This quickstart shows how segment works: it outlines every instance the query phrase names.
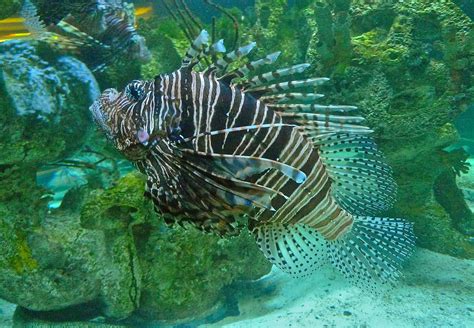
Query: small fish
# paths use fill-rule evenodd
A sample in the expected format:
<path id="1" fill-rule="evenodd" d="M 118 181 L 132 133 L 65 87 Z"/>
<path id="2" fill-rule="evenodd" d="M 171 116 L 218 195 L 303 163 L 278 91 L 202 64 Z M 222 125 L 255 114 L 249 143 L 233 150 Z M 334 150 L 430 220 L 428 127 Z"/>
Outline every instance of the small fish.
<path id="1" fill-rule="evenodd" d="M 55 25 L 46 26 L 44 22 L 39 15 L 36 6 L 29 0 L 24 0 L 20 14 L 23 19 L 23 23 L 28 32 L 28 37 L 37 40 L 47 43 L 60 51 L 65 53 L 79 55 L 82 47 L 108 47 L 102 44 L 97 40 L 64 21 L 62 20 Z M 58 33 L 58 31 L 65 31 L 66 33 Z"/>
<path id="2" fill-rule="evenodd" d="M 264 255 L 279 268 L 295 277 L 309 275 L 325 263 L 331 263 L 355 285 L 372 290 L 394 283 L 399 276 L 402 263 L 413 251 L 415 242 L 412 224 L 402 219 L 377 217 L 393 205 L 396 188 L 390 169 L 370 136 L 372 130 L 365 126 L 355 107 L 344 105 L 322 105 L 315 102 L 322 94 L 301 92 L 327 82 L 327 78 L 296 79 L 310 66 L 305 63 L 257 75 L 255 69 L 274 63 L 280 53 L 276 52 L 255 61 L 243 60 L 256 46 L 252 43 L 227 53 L 222 40 L 208 46 L 209 34 L 203 30 L 184 56 L 181 68 L 169 74 L 163 74 L 150 81 L 133 80 L 122 92 L 108 88 L 90 108 L 96 122 L 118 149 L 147 176 L 146 193 L 153 201 L 156 210 L 169 223 L 190 223 L 203 230 L 225 235 L 235 233 L 237 217 L 246 214 L 249 218 L 249 227 Z M 213 63 L 200 72 L 198 68 L 204 56 Z"/>
<path id="3" fill-rule="evenodd" d="M 50 12 L 43 8 L 41 16 L 36 6 L 29 0 L 24 0 L 20 18 L 12 18 L 3 22 L 6 26 L 8 34 L 0 36 L 0 42 L 15 38 L 26 37 L 48 43 L 62 52 L 78 56 L 95 71 L 102 70 L 122 58 L 147 62 L 150 58 L 150 53 L 145 43 L 145 39 L 137 33 L 133 22 L 123 9 L 108 3 L 85 1 L 80 3 L 70 2 L 62 4 L 63 9 L 59 12 Z M 140 11 L 142 15 L 150 11 L 141 6 Z M 87 6 L 80 4 L 87 2 Z M 85 28 L 89 26 L 89 30 Z"/>

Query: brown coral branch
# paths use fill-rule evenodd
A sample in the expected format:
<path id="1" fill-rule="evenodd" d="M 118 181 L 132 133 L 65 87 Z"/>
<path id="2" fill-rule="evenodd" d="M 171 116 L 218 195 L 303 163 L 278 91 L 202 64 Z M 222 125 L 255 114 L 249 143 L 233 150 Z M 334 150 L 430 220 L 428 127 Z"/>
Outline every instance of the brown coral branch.
<path id="1" fill-rule="evenodd" d="M 211 33 L 212 41 L 213 45 L 216 41 L 215 41 L 216 39 L 216 18 L 214 17 L 212 17 L 212 29 Z"/>
<path id="2" fill-rule="evenodd" d="M 174 5 L 175 3 L 176 10 L 181 20 L 181 21 L 186 28 L 190 35 L 197 35 L 192 26 L 192 25 L 189 24 L 188 20 L 184 14 L 183 13 L 184 10 L 180 8 L 178 1 L 179 0 L 174 0 Z"/>

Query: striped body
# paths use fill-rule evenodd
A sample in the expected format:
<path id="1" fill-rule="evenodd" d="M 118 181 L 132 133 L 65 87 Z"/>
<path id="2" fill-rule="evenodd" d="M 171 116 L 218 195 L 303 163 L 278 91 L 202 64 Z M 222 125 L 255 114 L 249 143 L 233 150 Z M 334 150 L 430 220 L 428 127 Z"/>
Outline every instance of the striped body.
<path id="1" fill-rule="evenodd" d="M 314 227 L 329 239 L 339 238 L 350 226 L 352 221 L 351 216 L 337 204 L 331 194 L 331 181 L 321 161 L 318 151 L 301 132 L 298 126 L 273 126 L 278 123 L 285 124 L 285 118 L 251 95 L 235 87 L 227 85 L 218 80 L 213 73 L 195 72 L 186 68 L 157 77 L 153 84 L 149 82 L 142 85 L 148 96 L 129 108 L 129 112 L 122 110 L 128 106 L 128 100 L 124 96 L 123 103 L 117 104 L 118 112 L 132 118 L 134 111 L 140 117 L 146 117 L 149 123 L 147 131 L 150 135 L 159 131 L 162 136 L 171 136 L 178 132 L 184 140 L 193 139 L 185 143 L 186 147 L 198 152 L 249 156 L 277 160 L 297 168 L 304 172 L 308 179 L 300 185 L 277 170 L 269 170 L 253 178 L 261 185 L 280 191 L 285 197 L 275 193 L 271 203 L 274 210 L 260 209 L 253 219 L 253 224 L 272 222 L 290 223 L 301 222 Z M 164 195 L 165 190 L 174 190 L 187 182 L 175 182 L 169 177 L 179 175 L 179 167 L 170 166 L 162 154 L 167 153 L 171 155 L 173 151 L 162 141 L 160 150 L 151 152 L 145 160 L 138 161 L 137 165 L 142 171 L 156 178 L 148 184 L 150 194 L 163 200 L 155 203 L 161 211 L 176 214 L 182 212 L 183 218 L 192 221 L 199 226 L 202 214 L 207 220 L 211 219 L 208 214 L 212 206 L 208 204 L 203 204 L 189 212 L 189 201 L 193 202 L 195 198 L 183 199 L 173 199 Z M 257 126 L 266 124 L 272 126 L 213 135 L 208 135 L 212 131 Z M 122 134 L 133 128 L 124 124 L 135 120 L 115 118 Z M 221 218 L 216 223 L 219 228 L 224 227 Z M 232 223 L 233 217 L 225 217 L 225 222 Z"/>
<path id="2" fill-rule="evenodd" d="M 156 209 L 169 223 L 190 223 L 205 231 L 226 235 L 237 233 L 237 218 L 245 214 L 249 217 L 249 228 L 265 256 L 284 271 L 295 276 L 305 276 L 329 261 L 354 284 L 372 290 L 397 279 L 402 261 L 412 253 L 414 238 L 411 224 L 402 219 L 375 217 L 394 203 L 395 185 L 391 172 L 370 136 L 371 130 L 363 124 L 364 119 L 356 114 L 356 107 L 341 105 L 321 105 L 313 102 L 323 96 L 317 93 L 301 93 L 294 90 L 312 88 L 329 80 L 325 78 L 290 80 L 308 68 L 309 64 L 300 64 L 257 75 L 250 76 L 259 66 L 271 64 L 278 58 L 278 52 L 229 70 L 230 63 L 246 56 L 255 46 L 255 42 L 226 54 L 222 40 L 207 47 L 208 34 L 203 30 L 184 57 L 181 68 L 172 73 L 159 75 L 152 81 L 133 81 L 121 92 L 109 88 L 90 108 L 97 123 L 120 151 L 131 160 L 147 176 L 146 193 L 153 201 Z M 208 57 L 213 63 L 202 72 L 194 69 L 202 57 Z"/>
<path id="3" fill-rule="evenodd" d="M 263 223 L 267 221 L 286 223 L 302 222 L 317 229 L 328 238 L 337 238 L 350 226 L 351 217 L 335 203 L 330 194 L 331 182 L 322 164 L 317 152 L 296 126 L 270 127 L 215 136 L 204 136 L 193 140 L 194 149 L 204 152 L 213 152 L 227 154 L 261 157 L 280 161 L 303 171 L 309 177 L 304 183 L 298 184 L 277 170 L 268 171 L 256 180 L 260 184 L 281 191 L 288 199 L 276 194 L 271 203 L 276 211 L 265 209 L 258 211 L 253 224 Z M 211 75 L 207 76 L 201 73 L 193 73 L 191 77 L 191 98 L 194 103 L 185 105 L 190 111 L 183 123 L 188 124 L 192 129 L 183 128 L 183 136 L 188 137 L 211 131 L 266 124 L 285 123 L 284 118 L 272 110 L 264 103 L 237 88 L 224 85 Z"/>

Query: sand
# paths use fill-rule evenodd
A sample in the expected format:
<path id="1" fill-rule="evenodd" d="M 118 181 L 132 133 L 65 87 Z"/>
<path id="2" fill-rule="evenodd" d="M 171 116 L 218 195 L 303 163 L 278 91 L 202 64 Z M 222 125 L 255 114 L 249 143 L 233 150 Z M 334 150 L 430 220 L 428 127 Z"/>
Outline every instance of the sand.
<path id="1" fill-rule="evenodd" d="M 382 296 L 374 297 L 359 289 L 351 286 L 340 276 L 330 268 L 326 268 L 316 275 L 305 279 L 293 279 L 276 269 L 260 281 L 259 289 L 264 290 L 276 285 L 275 292 L 260 295 L 256 289 L 252 295 L 244 296 L 239 300 L 240 316 L 230 317 L 206 327 L 253 327 L 268 327 L 272 328 L 283 327 L 460 327 L 474 327 L 474 261 L 458 259 L 426 250 L 419 249 L 407 264 L 404 277 L 396 288 Z"/>

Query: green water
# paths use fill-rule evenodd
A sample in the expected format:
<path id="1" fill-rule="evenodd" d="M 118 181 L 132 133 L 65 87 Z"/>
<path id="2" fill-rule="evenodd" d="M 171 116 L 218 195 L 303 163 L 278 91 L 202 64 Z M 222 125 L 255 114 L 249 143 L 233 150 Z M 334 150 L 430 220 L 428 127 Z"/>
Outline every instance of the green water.
<path id="1" fill-rule="evenodd" d="M 473 11 L 470 1 L 261 0 L 247 1 L 214 0 L 96 1 L 0 0 L 0 235 L 0 327 L 473 327 L 474 317 L 474 35 Z M 247 56 L 239 52 L 227 68 L 224 53 L 210 49 L 192 69 L 199 73 L 220 59 L 214 71 L 220 82 L 221 99 L 212 98 L 218 91 L 203 86 L 202 99 L 216 100 L 216 124 L 243 126 L 235 114 L 238 95 L 229 86 L 252 97 L 240 107 L 253 119 L 241 134 L 227 131 L 230 145 L 239 137 L 249 147 L 258 137 L 257 123 L 270 123 L 252 112 L 256 108 L 246 104 L 260 98 L 260 107 L 283 116 L 301 109 L 278 109 L 280 105 L 297 103 L 308 108 L 303 119 L 290 122 L 309 136 L 306 140 L 313 150 L 294 147 L 292 156 L 269 156 L 265 162 L 247 158 L 222 160 L 196 154 L 179 188 L 173 189 L 172 181 L 186 169 L 183 143 L 192 127 L 184 121 L 157 133 L 138 126 L 150 117 L 120 116 L 114 122 L 101 97 L 105 89 L 118 89 L 112 96 L 132 104 L 167 95 L 163 88 L 146 93 L 180 68 L 187 50 L 203 29 L 208 32 L 209 45 L 222 39 L 227 53 L 256 41 L 256 46 Z M 310 228 L 321 238 L 301 248 L 301 235 L 294 234 L 269 255 L 257 248 L 258 230 L 265 219 L 268 225 L 284 196 L 290 198 L 312 171 L 297 162 L 310 157 L 310 150 L 323 170 L 328 170 L 327 192 L 349 216 L 403 218 L 407 228 L 390 230 L 380 241 L 375 231 L 354 239 L 357 222 L 332 242 L 318 224 Z M 141 160 L 158 148 L 162 139 L 169 141 L 178 168 L 157 178 Z M 274 91 L 272 95 L 293 92 L 312 94 L 286 96 L 301 99 L 271 100 L 255 88 L 285 81 L 329 77 L 296 90 Z M 341 178 L 324 149 L 350 155 L 363 169 Z M 330 112 L 335 123 L 331 136 L 361 141 L 366 147 L 329 145 L 326 139 Z M 347 263 L 344 252 L 337 253 L 339 238 L 370 247 L 354 256 Z M 277 184 L 265 191 L 247 188 L 273 172 L 286 181 L 284 188 Z M 247 83 L 246 79 L 301 63 L 300 71 L 285 78 L 283 71 Z M 192 99 L 190 108 L 200 108 L 191 91 L 196 86 L 183 81 L 174 88 Z M 302 262 L 303 253 L 312 274 L 294 279 L 289 273 Z M 253 71 L 251 65 L 234 79 L 221 77 L 263 57 L 265 64 Z M 168 111 L 183 109 L 184 97 L 166 98 Z M 162 215 L 163 209 L 177 212 L 182 207 L 199 209 L 192 215 Z M 362 159 L 371 158 L 372 151 L 384 158 L 373 167 Z M 323 108 L 312 105 L 358 106 L 356 114 L 347 114 L 349 107 Z M 282 137 L 271 150 L 277 152 L 292 142 Z M 381 205 L 396 183 L 397 190 L 388 206 Z M 215 132 L 211 116 L 205 133 Z M 289 207 L 286 218 L 292 216 L 301 209 Z M 254 207 L 272 214 L 257 217 Z M 193 174 L 201 174 L 195 184 L 188 183 Z M 411 247 L 411 223 L 417 246 Z M 154 185 L 171 191 L 164 196 Z M 330 261 L 340 263 L 346 270 L 331 265 Z M 144 111 L 160 109 L 148 104 Z M 348 190 L 337 189 L 341 180 Z M 283 264 L 271 256 L 285 258 Z M 160 170 L 171 162 L 162 161 Z M 256 139 L 248 137 L 255 130 Z"/>

